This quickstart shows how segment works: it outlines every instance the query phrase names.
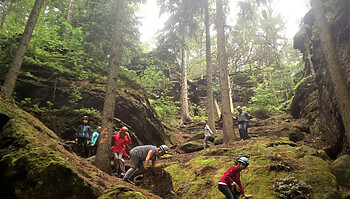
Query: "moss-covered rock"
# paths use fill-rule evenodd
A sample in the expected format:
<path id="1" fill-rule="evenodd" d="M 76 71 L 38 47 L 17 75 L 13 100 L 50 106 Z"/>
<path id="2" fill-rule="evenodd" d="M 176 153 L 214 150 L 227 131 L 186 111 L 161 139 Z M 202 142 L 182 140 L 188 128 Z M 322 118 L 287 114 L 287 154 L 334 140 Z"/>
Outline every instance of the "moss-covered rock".
<path id="1" fill-rule="evenodd" d="M 218 145 L 223 143 L 223 134 L 219 134 L 214 140 L 214 145 Z"/>
<path id="2" fill-rule="evenodd" d="M 198 141 L 189 141 L 191 142 L 187 142 L 183 144 L 180 148 L 182 150 L 186 153 L 189 153 L 202 150 L 204 147 L 203 148 L 203 143 L 202 143 Z"/>
<path id="3" fill-rule="evenodd" d="M 114 187 L 113 187 L 104 194 L 101 196 L 97 198 L 100 199 L 137 199 L 146 199 L 146 198 L 142 193 L 135 191 L 129 187 L 124 185 L 118 185 Z"/>
<path id="4" fill-rule="evenodd" d="M 5 115 L 9 120 L 1 125 L 0 138 L 0 186 L 1 198 L 15 198 L 20 199 L 25 198 L 48 198 L 52 199 L 59 198 L 73 199 L 80 198 L 96 198 L 114 184 L 118 183 L 123 184 L 122 181 L 103 172 L 95 167 L 86 160 L 67 151 L 56 135 L 49 129 L 33 116 L 22 110 L 13 104 L 5 102 L 0 97 L 0 114 Z M 144 190 L 132 187 L 133 192 L 139 190 L 141 195 L 148 194 L 154 198 L 158 198 Z"/>
<path id="5" fill-rule="evenodd" d="M 230 148 L 219 148 L 215 147 L 206 149 L 198 156 L 184 164 L 174 163 L 167 165 L 165 169 L 172 175 L 173 183 L 175 192 L 182 198 L 198 198 L 223 199 L 224 195 L 217 189 L 217 183 L 222 175 L 228 167 L 236 164 L 236 160 L 242 156 L 249 156 L 250 166 L 241 172 L 241 180 L 247 194 L 253 194 L 254 198 L 275 199 L 279 194 L 274 191 L 273 186 L 277 180 L 289 177 L 293 177 L 298 181 L 307 183 L 304 186 L 311 186 L 312 191 L 311 198 L 340 198 L 337 188 L 337 184 L 335 178 L 331 173 L 329 164 L 322 159 L 316 156 L 309 156 L 316 154 L 306 152 L 311 150 L 301 150 L 308 147 L 296 147 L 296 144 L 288 140 L 288 138 L 264 137 L 236 142 L 231 145 Z"/>
<path id="6" fill-rule="evenodd" d="M 302 147 L 298 147 L 296 153 L 298 158 L 302 158 L 307 155 L 312 156 L 317 156 L 317 154 L 318 154 L 316 149 L 310 147 L 305 145 L 300 146 Z"/>
<path id="7" fill-rule="evenodd" d="M 337 179 L 337 181 L 341 186 L 350 187 L 350 155 L 343 155 L 336 159 L 331 165 L 331 171 L 335 176 Z"/>

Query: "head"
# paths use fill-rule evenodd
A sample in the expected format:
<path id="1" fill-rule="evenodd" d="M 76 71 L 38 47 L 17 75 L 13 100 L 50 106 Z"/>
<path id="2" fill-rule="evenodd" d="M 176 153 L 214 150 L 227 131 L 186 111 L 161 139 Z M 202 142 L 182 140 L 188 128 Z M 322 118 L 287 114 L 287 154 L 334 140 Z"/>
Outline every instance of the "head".
<path id="1" fill-rule="evenodd" d="M 168 153 L 168 146 L 166 145 L 162 145 L 158 148 L 157 155 L 160 156 L 161 156 L 167 153 Z"/>
<path id="2" fill-rule="evenodd" d="M 120 130 L 120 135 L 125 136 L 126 132 L 128 132 L 128 128 L 124 126 L 124 128 L 123 126 Z"/>
<path id="3" fill-rule="evenodd" d="M 88 116 L 84 116 L 82 121 L 84 122 L 82 123 L 88 123 L 89 119 Z"/>
<path id="4" fill-rule="evenodd" d="M 243 156 L 244 157 L 240 157 L 237 162 L 238 162 L 238 164 L 242 170 L 248 167 L 249 163 L 249 162 L 248 158 Z"/>
<path id="5" fill-rule="evenodd" d="M 241 106 L 237 106 L 237 108 L 235 108 L 239 111 L 237 112 L 242 112 L 243 110 Z"/>
<path id="6" fill-rule="evenodd" d="M 201 122 L 200 120 L 200 125 L 203 126 L 207 125 L 206 124 L 206 121 L 202 120 Z"/>

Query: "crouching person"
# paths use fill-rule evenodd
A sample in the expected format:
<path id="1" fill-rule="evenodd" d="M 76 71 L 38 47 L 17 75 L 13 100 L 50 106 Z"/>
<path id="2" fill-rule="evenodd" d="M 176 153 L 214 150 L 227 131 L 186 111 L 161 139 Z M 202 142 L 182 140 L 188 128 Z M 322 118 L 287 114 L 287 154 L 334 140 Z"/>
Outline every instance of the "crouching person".
<path id="1" fill-rule="evenodd" d="M 239 158 L 237 162 L 238 162 L 236 166 L 231 166 L 228 168 L 220 179 L 218 185 L 218 189 L 225 195 L 227 199 L 238 199 L 240 194 L 242 194 L 244 198 L 250 198 L 254 196 L 250 195 L 246 195 L 240 179 L 240 172 L 244 169 L 249 165 L 249 161 L 247 157 L 243 157 Z"/>
<path id="2" fill-rule="evenodd" d="M 138 146 L 134 148 L 130 151 L 130 158 L 131 158 L 130 162 L 131 164 L 129 170 L 128 170 L 122 180 L 130 183 L 134 183 L 129 179 L 132 176 L 134 176 L 142 174 L 146 167 L 146 169 L 150 167 L 150 160 L 152 160 L 152 167 L 154 167 L 155 166 L 156 158 L 162 156 L 166 153 L 168 153 L 168 147 L 165 145 L 161 145 L 158 149 L 156 146 L 150 145 L 146 145 L 142 146 Z M 145 165 L 144 167 L 143 161 L 145 161 Z"/>

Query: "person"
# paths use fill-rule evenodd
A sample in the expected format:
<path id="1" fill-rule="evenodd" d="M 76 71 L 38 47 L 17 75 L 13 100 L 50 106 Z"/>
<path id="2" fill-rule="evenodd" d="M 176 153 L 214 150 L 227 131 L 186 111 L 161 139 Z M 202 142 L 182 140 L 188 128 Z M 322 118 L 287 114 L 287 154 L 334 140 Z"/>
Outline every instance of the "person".
<path id="1" fill-rule="evenodd" d="M 132 141 L 131 138 L 128 132 L 128 128 L 126 127 L 122 127 L 119 131 L 119 133 L 114 135 L 112 135 L 112 142 L 113 144 L 111 148 L 113 160 L 114 162 L 114 174 L 118 176 L 122 176 L 125 175 L 125 162 L 123 158 L 123 155 L 127 157 L 128 157 L 127 153 L 126 152 L 126 144 L 132 145 Z"/>
<path id="2" fill-rule="evenodd" d="M 238 127 L 241 140 L 245 140 L 249 139 L 248 132 L 249 122 L 249 118 L 251 117 L 249 113 L 243 110 L 241 106 L 237 106 L 238 113 L 235 119 L 236 119 L 238 123 Z"/>
<path id="3" fill-rule="evenodd" d="M 250 198 L 254 196 L 252 195 L 246 195 L 240 179 L 240 172 L 249 166 L 249 161 L 247 157 L 240 157 L 237 162 L 236 166 L 230 166 L 225 172 L 220 179 L 218 183 L 218 189 L 225 195 L 227 199 L 237 199 L 239 198 L 239 194 L 241 194 L 246 198 Z"/>
<path id="4" fill-rule="evenodd" d="M 96 130 L 92 133 L 91 142 L 89 157 L 92 156 L 96 155 L 96 153 L 98 145 L 98 140 L 97 142 L 99 135 L 99 131 L 100 133 L 101 127 L 99 126 L 97 126 Z"/>
<path id="5" fill-rule="evenodd" d="M 208 138 L 212 135 L 214 134 L 210 128 L 209 125 L 206 124 L 206 120 L 205 122 L 204 120 L 200 122 L 201 126 L 205 127 L 204 128 L 204 133 L 205 139 L 204 137 L 203 144 L 204 148 L 210 147 L 210 145 L 208 143 Z"/>
<path id="6" fill-rule="evenodd" d="M 82 122 L 84 123 L 80 125 L 79 125 L 77 129 L 75 137 L 77 138 L 75 139 L 78 145 L 77 154 L 82 157 L 86 157 L 88 154 L 88 145 L 90 141 L 91 135 L 91 128 L 88 124 L 89 120 L 88 116 L 84 116 Z"/>
<path id="7" fill-rule="evenodd" d="M 168 149 L 167 145 L 161 145 L 158 149 L 156 146 L 152 145 L 146 145 L 142 146 L 138 146 L 134 148 L 130 151 L 131 160 L 130 161 L 131 164 L 130 167 L 123 178 L 123 181 L 129 182 L 130 183 L 134 183 L 129 179 L 132 175 L 135 176 L 139 175 L 143 173 L 145 169 L 147 169 L 150 167 L 150 160 L 152 160 L 152 164 L 151 166 L 154 167 L 156 162 L 156 157 L 158 157 L 162 156 L 166 153 L 168 153 Z M 143 161 L 145 161 L 145 165 L 144 166 Z M 136 171 L 137 167 L 139 169 Z"/>

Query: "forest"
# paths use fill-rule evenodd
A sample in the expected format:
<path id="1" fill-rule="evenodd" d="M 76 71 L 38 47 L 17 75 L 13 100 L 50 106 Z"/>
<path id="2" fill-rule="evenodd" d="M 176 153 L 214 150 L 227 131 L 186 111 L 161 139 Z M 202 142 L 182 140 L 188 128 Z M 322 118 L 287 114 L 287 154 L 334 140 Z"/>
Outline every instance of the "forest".
<path id="1" fill-rule="evenodd" d="M 0 188 L 7 198 L 226 198 L 220 187 L 221 177 L 230 166 L 242 165 L 242 158 L 250 159 L 240 177 L 242 198 L 301 198 L 350 199 L 350 68 L 350 31 L 349 0 L 304 0 L 308 10 L 300 20 L 299 29 L 291 39 L 286 33 L 289 23 L 274 6 L 275 0 L 156 0 L 160 16 L 166 16 L 165 24 L 151 24 L 157 30 L 151 41 L 141 42 L 142 18 L 139 14 L 148 0 L 50 0 L 0 0 L 0 173 L 1 177 Z M 157 154 L 150 169 L 146 158 L 146 169 L 142 175 L 134 177 L 131 183 L 115 173 L 117 163 L 112 149 L 115 138 L 125 128 L 131 141 L 125 145 L 125 167 L 133 168 L 132 148 L 153 145 L 164 151 L 162 155 Z M 82 153 L 76 132 L 84 119 L 99 135 L 94 154 L 91 146 Z M 240 121 L 242 111 L 248 115 L 246 121 Z M 243 122 L 248 125 L 244 131 Z"/>

